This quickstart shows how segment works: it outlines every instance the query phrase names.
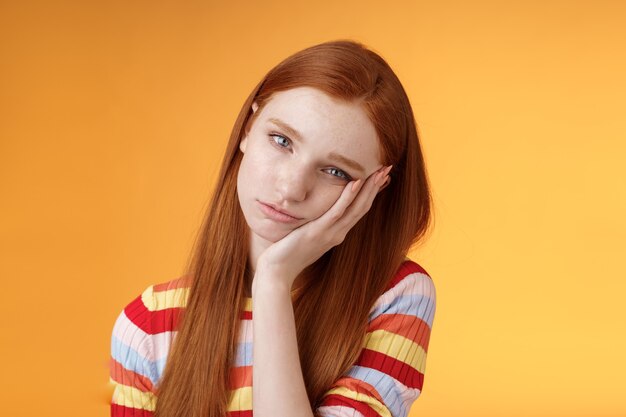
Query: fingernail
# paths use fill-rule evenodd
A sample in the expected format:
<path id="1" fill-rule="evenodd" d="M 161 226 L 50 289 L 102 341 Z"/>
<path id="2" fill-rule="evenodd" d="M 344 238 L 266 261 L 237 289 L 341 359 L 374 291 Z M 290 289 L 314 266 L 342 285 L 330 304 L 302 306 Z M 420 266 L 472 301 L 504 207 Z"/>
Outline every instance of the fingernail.
<path id="1" fill-rule="evenodd" d="M 385 176 L 384 171 L 382 171 L 377 173 L 375 178 L 374 181 L 375 185 L 379 186 L 382 178 Z"/>
<path id="2" fill-rule="evenodd" d="M 355 182 L 354 182 L 352 186 L 352 190 L 353 192 L 357 190 L 361 182 L 361 179 L 360 179 Z"/>
<path id="3" fill-rule="evenodd" d="M 387 167 L 378 172 L 376 177 L 375 180 L 375 184 L 379 186 L 383 185 L 387 175 L 393 165 L 391 165 Z"/>

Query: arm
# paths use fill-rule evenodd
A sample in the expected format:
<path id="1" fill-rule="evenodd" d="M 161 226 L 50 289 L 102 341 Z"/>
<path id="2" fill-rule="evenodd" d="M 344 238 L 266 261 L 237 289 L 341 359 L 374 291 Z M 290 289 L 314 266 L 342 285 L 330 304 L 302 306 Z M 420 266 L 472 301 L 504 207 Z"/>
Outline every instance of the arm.
<path id="1" fill-rule="evenodd" d="M 284 281 L 265 279 L 273 273 L 267 268 L 260 267 L 256 272 L 253 283 L 253 396 L 253 412 L 255 417 L 314 417 L 309 402 L 302 373 L 297 344 L 296 331 L 290 288 Z"/>
<path id="2" fill-rule="evenodd" d="M 361 354 L 353 366 L 324 394 L 321 405 L 315 410 L 315 417 L 406 417 L 413 402 L 418 398 L 422 391 L 428 347 L 436 306 L 436 291 L 432 280 L 420 266 L 409 259 L 400 268 L 394 280 L 395 284 L 378 298 L 370 314 L 370 319 Z"/>
<path id="3" fill-rule="evenodd" d="M 253 409 L 255 417 L 281 417 L 285 416 L 324 417 L 406 417 L 412 404 L 421 393 L 423 386 L 426 358 L 436 306 L 436 292 L 432 280 L 420 266 L 412 261 L 407 261 L 398 271 L 397 284 L 381 295 L 374 306 L 361 354 L 356 363 L 325 393 L 321 404 L 315 411 L 311 410 L 303 380 L 297 347 L 296 333 L 290 292 L 279 284 L 266 283 L 262 278 L 268 272 L 260 271 L 253 282 L 254 334 Z"/>
<path id="4" fill-rule="evenodd" d="M 153 350 L 151 336 L 148 331 L 149 322 L 147 311 L 140 295 L 123 309 L 117 318 L 112 332 L 111 341 L 110 373 L 109 383 L 114 387 L 110 405 L 110 413 L 112 417 L 152 417 L 155 406 L 156 396 L 153 389 L 157 376 L 156 365 L 153 359 Z M 151 291 L 150 287 L 144 293 Z"/>

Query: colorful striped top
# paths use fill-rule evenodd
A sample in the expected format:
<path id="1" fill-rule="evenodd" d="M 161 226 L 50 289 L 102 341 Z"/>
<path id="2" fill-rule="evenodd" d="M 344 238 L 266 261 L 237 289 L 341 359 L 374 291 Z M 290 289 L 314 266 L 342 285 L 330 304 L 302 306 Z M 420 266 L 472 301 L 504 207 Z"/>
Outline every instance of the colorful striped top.
<path id="1" fill-rule="evenodd" d="M 377 300 L 370 311 L 368 328 L 360 356 L 354 364 L 324 395 L 321 405 L 314 411 L 317 416 L 352 417 L 406 417 L 412 404 L 422 392 L 426 357 L 436 305 L 436 293 L 432 279 L 420 265 L 406 258 L 385 291 Z M 180 278 L 164 283 L 152 285 L 123 309 L 113 327 L 111 343 L 110 382 L 113 386 L 111 405 L 111 417 L 152 417 L 156 404 L 155 389 L 163 372 L 168 351 L 176 334 L 176 324 L 181 310 L 185 307 L 189 290 Z M 252 298 L 248 297 L 241 318 L 241 329 L 234 366 L 231 371 L 232 387 L 228 412 L 231 417 L 252 417 Z"/>

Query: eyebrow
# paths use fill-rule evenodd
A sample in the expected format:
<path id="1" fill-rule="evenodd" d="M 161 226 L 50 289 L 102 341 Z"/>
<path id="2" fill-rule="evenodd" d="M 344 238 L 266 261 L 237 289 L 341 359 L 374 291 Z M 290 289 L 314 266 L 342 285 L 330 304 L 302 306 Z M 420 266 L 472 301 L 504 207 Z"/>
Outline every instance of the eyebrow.
<path id="1" fill-rule="evenodd" d="M 338 162 L 340 162 L 355 170 L 365 173 L 365 170 L 362 165 L 355 161 L 343 155 L 334 152 L 328 153 L 328 158 Z M 281 120 L 274 118 L 269 118 L 268 121 L 276 125 L 281 128 L 293 137 L 303 142 L 302 136 L 297 130 L 285 122 Z"/>

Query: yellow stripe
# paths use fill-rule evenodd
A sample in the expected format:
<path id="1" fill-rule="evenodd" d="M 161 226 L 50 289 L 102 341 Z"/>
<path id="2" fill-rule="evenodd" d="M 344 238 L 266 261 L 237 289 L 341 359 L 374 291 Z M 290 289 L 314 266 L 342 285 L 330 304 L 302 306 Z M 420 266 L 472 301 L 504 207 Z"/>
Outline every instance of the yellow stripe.
<path id="1" fill-rule="evenodd" d="M 377 330 L 366 335 L 364 344 L 366 348 L 386 355 L 408 364 L 423 374 L 425 370 L 425 365 L 426 353 L 422 347 L 413 341 L 395 333 L 384 330 Z"/>
<path id="2" fill-rule="evenodd" d="M 331 389 L 323 394 L 326 396 L 332 394 L 340 395 L 344 397 L 352 399 L 366 404 L 376 411 L 380 415 L 384 417 L 392 417 L 390 410 L 383 404 L 375 398 L 368 395 L 356 392 L 345 387 L 340 386 Z"/>
<path id="3" fill-rule="evenodd" d="M 178 288 L 170 290 L 155 292 L 153 290 L 153 286 L 150 286 L 142 293 L 141 297 L 143 303 L 149 311 L 154 311 L 163 310 L 169 308 L 182 308 L 186 307 L 190 288 L 188 287 Z"/>
<path id="4" fill-rule="evenodd" d="M 141 298 L 143 303 L 149 311 L 156 311 L 171 308 L 182 308 L 186 307 L 190 291 L 190 287 L 183 287 L 170 290 L 154 292 L 152 285 L 142 292 Z M 245 311 L 252 311 L 252 298 L 245 297 Z"/>
<path id="5" fill-rule="evenodd" d="M 154 411 L 156 406 L 156 396 L 150 392 L 143 392 L 136 388 L 117 383 L 114 390 L 112 398 L 112 403 L 127 407 L 149 410 L 150 411 Z"/>
<path id="6" fill-rule="evenodd" d="M 242 387 L 231 391 L 231 399 L 229 403 L 227 411 L 243 411 L 252 410 L 252 387 Z"/>

